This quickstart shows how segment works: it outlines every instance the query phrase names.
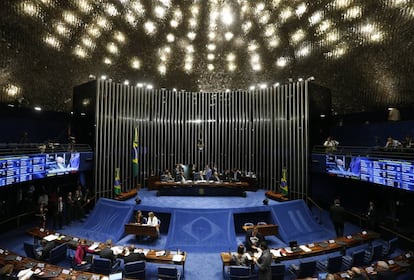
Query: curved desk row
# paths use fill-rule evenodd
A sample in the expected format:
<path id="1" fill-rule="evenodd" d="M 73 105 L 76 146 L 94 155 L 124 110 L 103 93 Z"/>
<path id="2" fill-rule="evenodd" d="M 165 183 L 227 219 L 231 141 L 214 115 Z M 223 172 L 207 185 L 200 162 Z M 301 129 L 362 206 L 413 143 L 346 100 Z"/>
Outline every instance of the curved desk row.
<path id="1" fill-rule="evenodd" d="M 77 271 L 42 262 L 40 262 L 37 260 L 22 256 L 10 251 L 4 249 L 0 249 L 0 264 L 5 265 L 9 264 L 13 265 L 14 271 L 21 271 L 21 273 L 25 272 L 28 276 L 33 274 L 37 278 L 53 279 L 64 280 L 73 278 L 78 279 L 85 280 L 92 279 L 90 280 L 108 279 L 107 276 L 94 273 L 85 272 Z"/>
<path id="2" fill-rule="evenodd" d="M 157 190 L 157 194 L 162 196 L 166 195 L 171 196 L 175 195 L 186 196 L 239 196 L 246 197 L 246 191 L 256 191 L 257 189 L 253 187 L 247 182 L 233 182 L 195 181 L 175 182 L 171 182 L 155 181 L 153 185 L 152 189 Z"/>
<path id="3" fill-rule="evenodd" d="M 141 248 L 137 248 L 145 254 L 145 258 L 147 262 L 167 264 L 181 265 L 184 273 L 185 261 L 186 261 L 187 253 L 185 252 L 178 252 L 166 250 L 156 250 Z M 42 229 L 38 227 L 34 227 L 36 228 L 29 229 L 27 233 L 37 239 L 42 239 L 53 240 L 57 243 L 66 243 L 70 249 L 75 250 L 81 238 L 66 235 L 53 231 Z M 105 246 L 103 243 L 90 240 L 86 240 L 87 245 L 91 246 L 92 249 L 95 250 L 95 254 L 99 254 L 100 249 Z M 122 251 L 123 253 L 124 246 L 119 246 L 115 245 L 112 249 L 115 255 L 119 258 L 123 258 Z"/>

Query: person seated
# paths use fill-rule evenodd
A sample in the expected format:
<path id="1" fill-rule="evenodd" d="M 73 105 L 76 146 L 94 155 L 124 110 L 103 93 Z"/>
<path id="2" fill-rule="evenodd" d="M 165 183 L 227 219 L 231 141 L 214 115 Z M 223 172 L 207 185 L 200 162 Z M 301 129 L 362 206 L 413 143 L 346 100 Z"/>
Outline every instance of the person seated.
<path id="1" fill-rule="evenodd" d="M 402 145 L 398 140 L 391 138 L 393 137 L 388 137 L 385 146 L 386 149 L 394 149 L 401 148 L 402 146 Z"/>
<path id="2" fill-rule="evenodd" d="M 199 171 L 194 173 L 194 177 L 193 180 L 196 181 L 200 181 L 204 180 L 202 173 L 202 171 Z"/>
<path id="3" fill-rule="evenodd" d="M 208 180 L 206 181 L 210 180 L 210 178 L 212 175 L 212 169 L 208 166 L 210 165 L 206 165 L 204 171 L 204 176 L 205 180 Z"/>
<path id="4" fill-rule="evenodd" d="M 160 235 L 159 226 L 160 228 L 160 221 L 155 215 L 153 212 L 149 212 L 148 214 L 147 225 L 155 226 L 156 228 L 157 233 L 157 237 L 161 236 Z"/>
<path id="5" fill-rule="evenodd" d="M 251 259 L 249 254 L 245 252 L 245 246 L 242 244 L 240 244 L 237 248 L 237 252 L 234 254 L 232 254 L 231 264 L 234 265 L 241 266 L 239 265 L 245 266 L 249 265 L 250 259 Z"/>
<path id="6" fill-rule="evenodd" d="M 180 173 L 177 173 L 175 178 L 175 182 L 185 182 L 185 178 L 183 172 L 178 172 Z"/>
<path id="7" fill-rule="evenodd" d="M 254 228 L 248 230 L 246 233 L 245 242 L 246 246 L 246 250 L 250 252 L 251 251 L 257 251 L 260 243 L 266 240 L 264 238 L 263 236 L 259 231 L 257 226 L 252 227 Z"/>
<path id="8" fill-rule="evenodd" d="M 55 241 L 48 241 L 44 239 L 42 239 L 41 244 L 41 248 L 39 252 L 38 250 L 38 259 L 41 260 L 45 260 L 49 258 L 50 251 L 54 248 L 56 247 L 56 245 Z"/>
<path id="9" fill-rule="evenodd" d="M 138 225 L 143 224 L 143 225 L 147 224 L 147 218 L 143 216 L 142 212 L 140 211 L 142 210 L 138 210 L 135 217 L 135 223 L 140 224 Z"/>
<path id="10" fill-rule="evenodd" d="M 220 180 L 218 172 L 214 172 L 210 179 L 212 181 L 217 182 L 221 182 L 221 178 Z"/>
<path id="11" fill-rule="evenodd" d="M 171 174 L 169 170 L 167 169 L 166 169 L 161 176 L 161 181 L 164 182 L 169 182 L 174 181 L 174 179 Z"/>
<path id="12" fill-rule="evenodd" d="M 402 146 L 405 148 L 413 148 L 414 146 L 414 144 L 411 136 L 406 136 L 402 142 Z"/>
<path id="13" fill-rule="evenodd" d="M 396 279 L 396 277 L 395 273 L 391 270 L 389 269 L 389 265 L 384 261 L 377 261 L 376 265 L 375 265 L 373 270 L 370 272 L 368 272 L 368 277 L 369 279 L 382 280 L 392 280 Z"/>
<path id="14" fill-rule="evenodd" d="M 100 252 L 100 256 L 101 258 L 105 258 L 110 259 L 112 264 L 114 264 L 116 260 L 116 257 L 112 249 L 111 250 L 112 244 L 112 240 L 108 239 L 105 244 L 104 248 L 102 248 Z"/>
<path id="15" fill-rule="evenodd" d="M 145 254 L 141 251 L 143 250 L 139 251 L 140 250 L 136 249 L 134 245 L 130 245 L 129 247 L 125 247 L 123 251 L 123 257 L 124 255 L 123 261 L 124 259 L 124 264 L 127 263 L 136 261 L 145 260 Z"/>
<path id="16" fill-rule="evenodd" d="M 80 268 L 86 265 L 91 263 L 92 257 L 87 255 L 87 253 L 93 253 L 96 251 L 89 249 L 89 247 L 87 244 L 85 239 L 82 239 L 80 240 L 75 252 L 74 261 L 75 269 L 78 268 Z"/>
<path id="17" fill-rule="evenodd" d="M 365 274 L 364 274 L 360 268 L 356 267 L 352 267 L 351 269 L 347 271 L 347 273 L 350 277 L 350 279 L 355 280 L 362 280 L 367 279 Z"/>

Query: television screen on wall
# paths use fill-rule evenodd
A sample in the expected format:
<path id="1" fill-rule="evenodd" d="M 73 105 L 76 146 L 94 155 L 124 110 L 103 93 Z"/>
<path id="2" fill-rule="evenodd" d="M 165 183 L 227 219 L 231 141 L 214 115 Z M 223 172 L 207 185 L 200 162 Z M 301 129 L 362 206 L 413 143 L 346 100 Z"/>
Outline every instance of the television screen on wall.
<path id="1" fill-rule="evenodd" d="M 54 176 L 59 176 L 63 175 L 74 174 L 80 171 L 90 170 L 92 167 L 93 152 L 62 152 L 58 153 L 48 153 L 40 154 L 22 155 L 0 156 L 0 187 Z"/>
<path id="2" fill-rule="evenodd" d="M 332 176 L 348 178 L 364 181 L 372 183 L 391 187 L 410 191 L 414 191 L 414 161 L 372 157 L 341 155 L 327 154 L 325 157 L 325 172 Z"/>

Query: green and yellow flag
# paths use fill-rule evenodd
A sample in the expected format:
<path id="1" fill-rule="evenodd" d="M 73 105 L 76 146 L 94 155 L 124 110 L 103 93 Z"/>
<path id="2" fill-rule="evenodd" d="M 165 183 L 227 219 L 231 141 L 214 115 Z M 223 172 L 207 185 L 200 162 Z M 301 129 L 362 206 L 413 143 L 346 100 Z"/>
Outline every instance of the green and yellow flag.
<path id="1" fill-rule="evenodd" d="M 287 176 L 287 170 L 288 169 L 284 168 L 282 170 L 282 177 L 280 183 L 280 193 L 282 193 L 284 195 L 288 195 L 288 191 Z"/>
<path id="2" fill-rule="evenodd" d="M 116 168 L 115 171 L 114 189 L 114 194 L 117 196 L 121 194 L 121 190 L 120 173 L 120 168 Z"/>
<path id="3" fill-rule="evenodd" d="M 139 176 L 138 175 L 139 172 L 138 167 L 138 132 L 136 127 L 134 130 L 133 148 L 132 162 L 133 172 L 133 177 Z"/>

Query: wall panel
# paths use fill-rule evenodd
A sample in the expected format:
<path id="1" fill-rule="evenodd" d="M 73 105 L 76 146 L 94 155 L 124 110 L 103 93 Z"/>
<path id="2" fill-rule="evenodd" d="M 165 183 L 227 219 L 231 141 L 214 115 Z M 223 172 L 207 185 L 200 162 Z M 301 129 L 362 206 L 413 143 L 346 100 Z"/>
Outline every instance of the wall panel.
<path id="1" fill-rule="evenodd" d="M 113 185 L 116 168 L 120 168 L 123 190 L 129 190 L 139 183 L 143 185 L 147 176 L 160 174 L 163 169 L 173 169 L 176 163 L 193 164 L 202 169 L 207 164 L 217 167 L 220 172 L 236 168 L 245 173 L 252 172 L 257 175 L 261 188 L 269 190 L 278 190 L 282 168 L 287 168 L 289 189 L 291 198 L 303 198 L 307 194 L 308 176 L 308 89 L 306 81 L 286 84 L 282 86 L 252 91 L 238 91 L 213 93 L 160 90 L 154 90 L 118 84 L 105 80 L 98 80 L 96 111 L 96 139 L 95 186 L 98 196 L 109 197 L 113 195 Z M 132 147 L 135 127 L 138 132 L 139 175 L 134 178 L 132 174 Z"/>

